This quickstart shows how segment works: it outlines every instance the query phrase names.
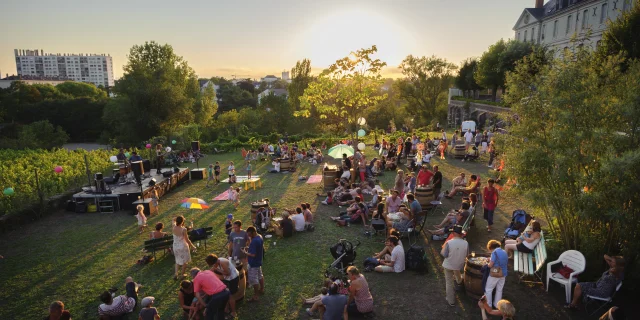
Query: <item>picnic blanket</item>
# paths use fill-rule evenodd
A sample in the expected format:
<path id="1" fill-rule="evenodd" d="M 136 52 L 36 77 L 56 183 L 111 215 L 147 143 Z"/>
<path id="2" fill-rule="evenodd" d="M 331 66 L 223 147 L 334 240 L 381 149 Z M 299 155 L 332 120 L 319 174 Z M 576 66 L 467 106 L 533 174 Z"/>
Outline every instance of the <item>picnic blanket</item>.
<path id="1" fill-rule="evenodd" d="M 322 182 L 322 175 L 310 175 L 306 182 L 307 184 L 318 183 Z"/>
<path id="2" fill-rule="evenodd" d="M 236 181 L 237 183 L 241 183 L 245 181 L 245 180 L 249 180 L 247 175 L 243 176 L 236 176 Z M 252 175 L 252 179 L 258 178 L 261 176 L 256 175 Z M 228 177 L 227 179 L 222 180 L 223 183 L 228 183 L 229 181 Z"/>
<path id="3" fill-rule="evenodd" d="M 212 199 L 212 201 L 224 201 L 228 200 L 228 196 L 229 190 L 227 190 L 224 192 Z"/>

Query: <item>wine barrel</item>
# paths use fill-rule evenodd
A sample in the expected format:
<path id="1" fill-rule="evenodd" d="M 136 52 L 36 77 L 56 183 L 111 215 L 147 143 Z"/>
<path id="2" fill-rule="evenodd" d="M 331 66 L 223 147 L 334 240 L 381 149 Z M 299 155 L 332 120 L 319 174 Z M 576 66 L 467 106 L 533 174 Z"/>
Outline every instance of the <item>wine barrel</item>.
<path id="1" fill-rule="evenodd" d="M 334 180 L 339 177 L 338 174 L 338 170 L 337 166 L 333 165 L 328 165 L 323 171 L 323 184 L 325 189 L 328 190 L 335 189 L 337 186 Z"/>
<path id="2" fill-rule="evenodd" d="M 280 171 L 289 171 L 290 169 L 290 159 L 283 159 L 281 158 L 277 160 L 280 162 Z"/>
<path id="3" fill-rule="evenodd" d="M 230 297 L 236 301 L 239 301 L 244 299 L 246 289 L 247 281 L 246 273 L 241 262 L 240 264 L 236 264 L 236 268 L 238 271 L 239 276 L 239 280 L 238 289 L 236 293 Z"/>
<path id="4" fill-rule="evenodd" d="M 256 215 L 258 210 L 261 208 L 268 208 L 269 206 L 269 200 L 265 198 L 259 201 L 253 202 L 251 205 L 251 214 L 252 220 L 255 220 Z"/>
<path id="5" fill-rule="evenodd" d="M 465 156 L 466 151 L 465 149 L 465 145 L 456 145 L 454 149 L 454 158 L 459 159 L 463 159 Z"/>
<path id="6" fill-rule="evenodd" d="M 470 254 L 466 259 L 464 270 L 464 282 L 466 294 L 470 297 L 476 299 L 480 299 L 484 293 L 484 289 L 482 286 L 482 281 L 483 275 L 481 269 L 484 264 L 476 264 L 471 262 L 470 259 L 472 258 Z M 476 254 L 476 257 L 489 257 L 489 254 Z"/>
<path id="7" fill-rule="evenodd" d="M 415 192 L 415 198 L 420 204 L 423 210 L 431 208 L 431 206 L 430 202 L 434 200 L 434 197 L 433 190 L 432 186 L 425 186 L 423 187 L 416 187 Z"/>

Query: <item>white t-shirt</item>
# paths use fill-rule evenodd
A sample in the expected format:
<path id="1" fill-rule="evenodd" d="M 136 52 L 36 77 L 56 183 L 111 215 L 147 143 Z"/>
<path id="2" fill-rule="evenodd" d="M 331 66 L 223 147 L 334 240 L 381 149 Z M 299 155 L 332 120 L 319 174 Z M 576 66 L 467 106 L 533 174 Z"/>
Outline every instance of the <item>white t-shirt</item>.
<path id="1" fill-rule="evenodd" d="M 302 214 L 295 214 L 291 216 L 291 218 L 293 221 L 295 226 L 295 230 L 298 231 L 304 231 L 305 226 L 305 222 L 304 215 Z"/>
<path id="2" fill-rule="evenodd" d="M 341 179 L 343 178 L 350 179 L 351 176 L 350 171 L 351 170 L 344 170 L 343 174 L 341 175 Z"/>
<path id="3" fill-rule="evenodd" d="M 465 140 L 467 143 L 471 143 L 473 139 L 473 134 L 469 131 L 467 131 L 464 135 Z"/>
<path id="4" fill-rule="evenodd" d="M 230 175 L 234 175 L 235 173 L 234 174 L 235 169 L 234 165 L 230 165 L 228 168 L 228 174 Z"/>
<path id="5" fill-rule="evenodd" d="M 430 158 L 431 160 L 432 155 L 431 153 L 427 153 L 422 156 L 422 162 L 425 163 L 430 163 Z"/>
<path id="6" fill-rule="evenodd" d="M 274 152 L 274 148 L 273 145 L 269 145 L 268 150 L 269 148 L 269 152 L 273 153 Z"/>
<path id="7" fill-rule="evenodd" d="M 395 262 L 393 268 L 395 273 L 399 273 L 404 271 L 405 269 L 405 255 L 404 250 L 402 246 L 398 245 L 399 246 L 395 246 L 393 250 L 392 249 L 391 260 Z"/>
<path id="8" fill-rule="evenodd" d="M 280 172 L 280 164 L 279 162 L 275 162 L 274 167 L 275 167 L 275 171 Z"/>
<path id="9" fill-rule="evenodd" d="M 235 266 L 228 259 L 219 257 L 218 260 L 220 261 L 220 265 L 218 269 L 218 270 L 222 272 L 223 271 L 222 264 L 226 264 L 228 267 L 230 272 L 229 276 L 225 276 L 225 280 L 229 281 L 234 279 L 239 276 L 238 272 Z"/>
<path id="10" fill-rule="evenodd" d="M 237 195 L 237 191 L 233 189 L 231 189 L 230 191 L 229 189 L 228 196 L 228 200 L 234 201 L 235 200 L 236 200 Z"/>

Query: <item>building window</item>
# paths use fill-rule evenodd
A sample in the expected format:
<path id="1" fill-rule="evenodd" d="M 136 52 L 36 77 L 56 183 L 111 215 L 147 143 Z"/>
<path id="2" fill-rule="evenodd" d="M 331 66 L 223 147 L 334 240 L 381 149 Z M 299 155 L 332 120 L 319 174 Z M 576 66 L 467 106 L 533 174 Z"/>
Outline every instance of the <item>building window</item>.
<path id="1" fill-rule="evenodd" d="M 568 34 L 569 34 L 569 33 L 571 29 L 572 15 L 569 15 L 567 18 L 566 32 L 564 33 Z"/>
<path id="2" fill-rule="evenodd" d="M 525 30 L 524 33 L 524 42 L 528 41 L 527 40 L 527 30 Z"/>
<path id="3" fill-rule="evenodd" d="M 517 40 L 521 41 L 522 39 L 521 38 L 521 34 L 519 31 L 517 35 Z"/>
<path id="4" fill-rule="evenodd" d="M 583 13 L 582 28 L 583 30 L 587 28 L 588 26 L 588 10 L 584 10 Z"/>
<path id="5" fill-rule="evenodd" d="M 623 11 L 626 11 L 630 9 L 631 5 L 631 0 L 624 0 L 623 7 Z"/>
<path id="6" fill-rule="evenodd" d="M 607 15 L 608 17 L 607 3 L 604 3 L 601 8 L 601 12 L 600 23 L 602 24 L 606 21 Z"/>
<path id="7" fill-rule="evenodd" d="M 543 42 L 545 37 L 546 25 L 543 24 L 542 26 L 541 33 L 541 42 Z"/>
<path id="8" fill-rule="evenodd" d="M 531 37 L 531 42 L 535 42 L 534 41 L 535 28 L 532 28 Z"/>

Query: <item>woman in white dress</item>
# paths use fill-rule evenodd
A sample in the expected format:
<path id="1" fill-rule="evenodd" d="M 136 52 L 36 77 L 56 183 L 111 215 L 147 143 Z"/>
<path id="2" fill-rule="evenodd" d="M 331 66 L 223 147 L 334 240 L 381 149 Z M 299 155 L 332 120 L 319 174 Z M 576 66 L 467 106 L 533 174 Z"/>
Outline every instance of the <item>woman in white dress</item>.
<path id="1" fill-rule="evenodd" d="M 189 239 L 187 230 L 184 226 L 185 220 L 183 216 L 177 216 L 174 221 L 174 225 L 172 230 L 173 238 L 173 251 L 175 259 L 176 264 L 175 269 L 174 279 L 177 280 L 180 274 L 184 277 L 186 271 L 187 263 L 191 261 L 190 248 L 196 249 Z M 179 274 L 180 267 L 182 267 L 182 272 Z"/>

